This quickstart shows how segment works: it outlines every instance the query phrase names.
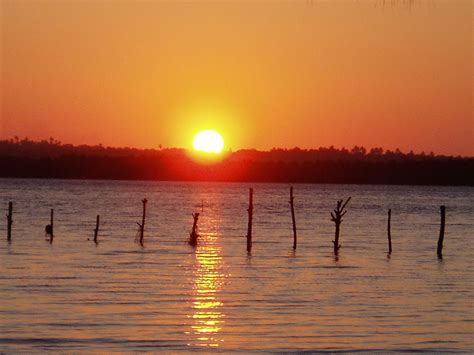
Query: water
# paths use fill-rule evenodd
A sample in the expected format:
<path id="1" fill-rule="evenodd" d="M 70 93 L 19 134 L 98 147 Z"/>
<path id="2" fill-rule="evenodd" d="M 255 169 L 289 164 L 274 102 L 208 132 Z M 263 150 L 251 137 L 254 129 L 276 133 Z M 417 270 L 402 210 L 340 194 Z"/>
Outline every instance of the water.
<path id="1" fill-rule="evenodd" d="M 255 184 L 254 241 L 251 256 L 246 251 L 248 184 L 94 181 L 0 180 L 0 203 L 5 211 L 9 200 L 14 201 L 13 241 L 6 242 L 6 218 L 1 218 L 0 265 L 0 351 L 183 351 L 188 350 L 249 352 L 379 350 L 473 351 L 473 273 L 474 189 L 469 187 L 429 187 L 322 185 L 295 185 L 295 201 L 299 248 L 293 253 L 291 218 L 289 206 L 289 186 L 284 184 Z M 341 250 L 337 259 L 333 256 L 332 246 L 334 227 L 329 215 L 337 199 L 352 196 L 341 230 Z M 442 203 L 448 207 L 443 261 L 436 258 L 436 247 L 439 230 L 439 207 Z M 148 200 L 144 248 L 134 241 L 141 214 L 143 196 Z M 195 250 L 186 243 L 192 224 L 192 212 L 199 212 L 200 243 Z M 52 245 L 45 241 L 44 226 L 49 223 L 50 207 L 55 209 L 55 238 Z M 386 222 L 388 208 L 392 208 L 392 236 L 394 252 L 387 257 Z M 91 241 L 97 213 L 102 215 L 98 246 Z"/>

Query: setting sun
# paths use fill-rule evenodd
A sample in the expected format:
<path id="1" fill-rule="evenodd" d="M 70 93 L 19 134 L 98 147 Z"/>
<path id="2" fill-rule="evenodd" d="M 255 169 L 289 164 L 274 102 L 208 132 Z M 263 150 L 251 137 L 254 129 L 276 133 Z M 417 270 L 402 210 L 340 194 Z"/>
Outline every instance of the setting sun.
<path id="1" fill-rule="evenodd" d="M 195 135 L 193 142 L 193 148 L 198 151 L 201 151 L 209 153 L 218 153 L 222 152 L 224 145 L 224 141 L 222 137 L 219 133 L 214 130 L 204 130 Z"/>

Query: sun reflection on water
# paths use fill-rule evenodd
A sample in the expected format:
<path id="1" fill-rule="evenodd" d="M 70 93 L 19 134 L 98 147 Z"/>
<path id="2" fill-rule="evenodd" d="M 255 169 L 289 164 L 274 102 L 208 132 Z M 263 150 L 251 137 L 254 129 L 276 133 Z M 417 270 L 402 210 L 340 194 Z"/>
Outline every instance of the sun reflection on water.
<path id="1" fill-rule="evenodd" d="M 224 279 L 224 275 L 221 270 L 222 258 L 220 254 L 221 248 L 217 243 L 217 233 L 209 233 L 204 235 L 200 235 L 200 243 L 196 250 L 196 268 L 194 272 L 193 299 L 193 314 L 190 316 L 193 320 L 192 331 L 196 336 L 196 345 L 206 347 L 218 347 L 223 340 L 218 335 L 223 322 L 223 315 L 220 309 L 223 304 L 219 299 L 218 294 Z"/>

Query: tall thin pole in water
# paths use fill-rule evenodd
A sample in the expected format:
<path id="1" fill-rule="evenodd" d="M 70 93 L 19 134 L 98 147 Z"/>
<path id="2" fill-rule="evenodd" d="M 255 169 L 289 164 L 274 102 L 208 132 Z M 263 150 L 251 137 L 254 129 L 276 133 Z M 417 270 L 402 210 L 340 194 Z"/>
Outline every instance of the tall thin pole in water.
<path id="1" fill-rule="evenodd" d="M 98 241 L 99 224 L 100 222 L 100 215 L 97 215 L 96 218 L 96 226 L 94 230 L 94 241 L 97 245 Z"/>
<path id="2" fill-rule="evenodd" d="M 248 223 L 247 242 L 247 252 L 251 252 L 252 244 L 252 229 L 253 209 L 253 188 L 249 188 L 249 198 L 248 217 Z"/>
<path id="3" fill-rule="evenodd" d="M 294 205 L 293 187 L 290 187 L 290 201 L 292 219 L 293 229 L 294 240 L 293 245 L 293 249 L 295 249 L 296 251 L 297 243 L 297 235 L 295 218 Z"/>
<path id="4" fill-rule="evenodd" d="M 11 232 L 13 220 L 12 219 L 13 207 L 13 203 L 11 202 L 10 201 L 8 205 L 7 224 L 7 240 L 10 241 L 11 241 Z"/>
<path id="5" fill-rule="evenodd" d="M 143 247 L 144 231 L 145 222 L 146 210 L 146 206 L 147 200 L 145 197 L 142 201 L 143 207 L 142 219 L 142 223 L 140 225 L 140 243 Z"/>
<path id="6" fill-rule="evenodd" d="M 440 205 L 441 222 L 440 227 L 440 231 L 437 248 L 437 252 L 438 258 L 442 259 L 442 253 L 444 236 L 445 226 L 445 209 L 446 209 L 444 205 L 442 205 L 441 207 Z"/>
<path id="7" fill-rule="evenodd" d="M 391 209 L 389 209 L 388 212 L 387 232 L 388 239 L 389 253 L 390 255 L 392 252 L 391 234 Z"/>
<path id="8" fill-rule="evenodd" d="M 50 216 L 50 243 L 54 242 L 53 241 L 54 235 L 54 227 L 53 223 L 54 219 L 54 209 L 51 209 Z"/>

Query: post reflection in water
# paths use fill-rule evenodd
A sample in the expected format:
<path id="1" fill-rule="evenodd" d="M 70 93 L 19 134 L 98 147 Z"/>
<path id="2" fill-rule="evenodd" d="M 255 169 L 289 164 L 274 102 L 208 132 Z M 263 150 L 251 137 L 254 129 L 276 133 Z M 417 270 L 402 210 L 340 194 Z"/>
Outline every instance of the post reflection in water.
<path id="1" fill-rule="evenodd" d="M 196 337 L 196 344 L 189 344 L 206 347 L 218 347 L 223 340 L 218 334 L 221 329 L 223 321 L 223 315 L 221 311 L 222 303 L 219 299 L 218 294 L 224 280 L 224 275 L 221 269 L 222 264 L 221 249 L 218 242 L 218 235 L 214 232 L 200 234 L 198 246 L 196 248 L 196 263 L 194 272 L 193 299 L 193 314 L 190 316 L 193 320 L 192 327 L 192 332 Z"/>

